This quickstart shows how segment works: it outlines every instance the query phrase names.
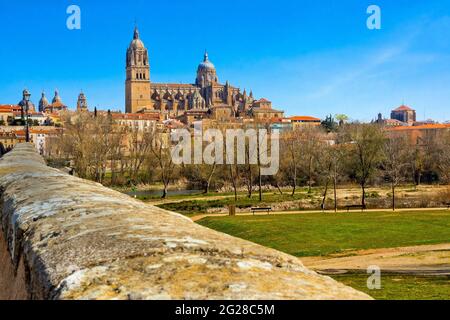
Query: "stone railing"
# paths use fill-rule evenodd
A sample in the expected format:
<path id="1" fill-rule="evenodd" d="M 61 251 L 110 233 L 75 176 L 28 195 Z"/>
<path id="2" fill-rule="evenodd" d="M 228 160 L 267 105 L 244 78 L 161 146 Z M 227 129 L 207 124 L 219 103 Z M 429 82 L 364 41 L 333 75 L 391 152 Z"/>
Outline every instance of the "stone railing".
<path id="1" fill-rule="evenodd" d="M 199 226 L 183 216 L 148 205 L 95 183 L 77 178 L 48 167 L 30 144 L 21 144 L 0 160 L 1 221 L 0 254 L 0 299 L 369 299 L 367 295 L 345 286 L 327 277 L 321 276 L 305 268 L 297 258 Z"/>

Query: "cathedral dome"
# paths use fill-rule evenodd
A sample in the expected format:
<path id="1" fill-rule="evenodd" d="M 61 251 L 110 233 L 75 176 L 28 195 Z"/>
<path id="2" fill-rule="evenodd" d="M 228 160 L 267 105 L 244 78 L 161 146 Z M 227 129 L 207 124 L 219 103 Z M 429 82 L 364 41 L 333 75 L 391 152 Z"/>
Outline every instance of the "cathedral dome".
<path id="1" fill-rule="evenodd" d="M 130 44 L 130 48 L 133 49 L 144 49 L 145 47 L 143 43 L 140 39 L 133 39 L 131 43 Z"/>
<path id="2" fill-rule="evenodd" d="M 132 49 L 145 49 L 144 43 L 140 40 L 139 36 L 139 32 L 137 28 L 135 28 L 134 35 L 134 37 L 130 44 L 129 48 Z"/>
<path id="3" fill-rule="evenodd" d="M 61 99 L 57 90 L 55 91 L 55 95 L 52 101 L 53 104 L 58 103 L 62 103 Z"/>
<path id="4" fill-rule="evenodd" d="M 39 111 L 41 112 L 45 111 L 45 108 L 47 108 L 49 104 L 49 103 L 46 97 L 44 92 L 42 92 L 42 96 L 39 102 Z"/>
<path id="5" fill-rule="evenodd" d="M 205 53 L 203 62 L 199 64 L 199 70 L 215 70 L 215 66 L 209 61 L 208 54 L 206 51 Z"/>

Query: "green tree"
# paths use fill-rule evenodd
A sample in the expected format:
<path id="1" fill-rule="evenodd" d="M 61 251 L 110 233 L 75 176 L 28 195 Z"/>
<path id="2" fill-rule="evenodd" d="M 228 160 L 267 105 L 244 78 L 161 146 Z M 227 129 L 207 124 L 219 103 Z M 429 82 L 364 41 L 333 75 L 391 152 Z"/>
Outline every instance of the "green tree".
<path id="1" fill-rule="evenodd" d="M 339 123 L 339 125 L 342 125 L 346 123 L 349 119 L 349 117 L 347 115 L 343 114 L 337 114 L 336 116 L 335 114 L 335 118 Z"/>
<path id="2" fill-rule="evenodd" d="M 322 127 L 329 133 L 331 132 L 335 132 L 337 129 L 338 125 L 332 115 L 330 113 L 330 115 L 326 117 L 326 119 L 321 122 Z"/>

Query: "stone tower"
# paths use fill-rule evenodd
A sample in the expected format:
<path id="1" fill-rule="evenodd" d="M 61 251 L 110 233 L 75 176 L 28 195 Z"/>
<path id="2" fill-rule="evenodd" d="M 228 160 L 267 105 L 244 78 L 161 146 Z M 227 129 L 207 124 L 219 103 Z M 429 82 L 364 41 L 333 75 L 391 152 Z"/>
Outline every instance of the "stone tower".
<path id="1" fill-rule="evenodd" d="M 45 92 L 42 92 L 42 94 L 41 98 L 39 102 L 39 112 L 45 112 L 47 108 L 49 105 L 49 103 L 45 95 Z"/>
<path id="2" fill-rule="evenodd" d="M 150 67 L 148 55 L 148 52 L 140 38 L 138 29 L 135 28 L 133 40 L 131 42 L 127 51 L 126 60 L 126 113 L 134 113 L 145 108 L 152 109 L 152 106 L 150 94 Z"/>
<path id="3" fill-rule="evenodd" d="M 88 108 L 87 99 L 84 93 L 82 92 L 81 92 L 78 97 L 77 104 L 77 111 L 88 111 Z"/>

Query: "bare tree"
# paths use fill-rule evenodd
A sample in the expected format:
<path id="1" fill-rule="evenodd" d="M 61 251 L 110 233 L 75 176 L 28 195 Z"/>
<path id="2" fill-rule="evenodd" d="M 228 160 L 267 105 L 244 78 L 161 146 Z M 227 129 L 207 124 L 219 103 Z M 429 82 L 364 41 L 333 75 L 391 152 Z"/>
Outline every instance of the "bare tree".
<path id="1" fill-rule="evenodd" d="M 438 136 L 437 143 L 438 154 L 437 161 L 437 166 L 441 181 L 445 183 L 450 184 L 450 130 L 447 130 Z"/>
<path id="2" fill-rule="evenodd" d="M 405 137 L 401 136 L 394 136 L 390 135 L 385 141 L 383 150 L 384 154 L 383 168 L 386 175 L 389 181 L 391 186 L 392 198 L 392 208 L 394 212 L 396 208 L 396 198 L 395 194 L 396 188 L 399 184 L 405 180 L 406 174 L 406 170 L 409 165 L 408 160 L 408 153 L 409 151 L 407 142 Z"/>
<path id="3" fill-rule="evenodd" d="M 144 163 L 148 158 L 152 150 L 152 144 L 154 143 L 155 128 L 149 128 L 146 130 L 142 130 L 134 129 L 130 128 L 127 133 L 128 141 L 128 160 L 129 174 L 132 181 L 136 181 Z"/>
<path id="4" fill-rule="evenodd" d="M 246 162 L 246 167 L 244 171 L 243 169 L 243 182 L 245 185 L 247 190 L 247 194 L 248 198 L 251 198 L 253 193 L 253 188 L 255 172 L 255 166 L 250 163 L 250 160 L 252 156 L 251 153 L 252 152 L 250 147 L 248 143 L 246 142 L 245 148 L 246 156 L 245 154 Z"/>
<path id="5" fill-rule="evenodd" d="M 208 194 L 210 191 L 211 184 L 216 173 L 218 166 L 216 161 L 211 165 L 205 163 L 199 164 L 194 164 L 186 166 L 184 173 L 187 178 L 192 182 L 200 184 L 203 190 L 203 194 Z"/>
<path id="6" fill-rule="evenodd" d="M 300 148 L 301 142 L 299 138 L 300 134 L 298 130 L 292 130 L 294 131 L 284 133 L 281 140 L 282 142 L 282 149 L 284 152 L 284 156 L 281 162 L 285 167 L 288 179 L 292 188 L 292 197 L 294 196 L 297 188 L 298 170 L 300 154 Z"/>
<path id="7" fill-rule="evenodd" d="M 74 114 L 70 113 L 64 113 L 62 116 L 62 120 L 64 128 L 64 132 L 59 138 L 58 142 L 58 147 L 61 151 L 62 155 L 73 163 L 74 170 L 79 177 L 84 178 L 89 178 L 90 168 L 92 161 L 91 157 L 94 150 L 93 135 L 96 129 L 95 120 L 92 116 L 86 113 L 78 113 Z"/>
<path id="8" fill-rule="evenodd" d="M 324 183 L 324 187 L 322 195 L 321 209 L 325 211 L 326 199 L 328 194 L 329 184 L 332 179 L 333 161 L 333 151 L 330 145 L 323 143 L 318 150 L 317 154 L 316 152 L 320 179 Z"/>
<path id="9" fill-rule="evenodd" d="M 175 170 L 176 166 L 173 162 L 172 157 L 170 145 L 170 138 L 168 133 L 163 131 L 158 130 L 154 130 L 146 133 L 152 138 L 151 151 L 156 161 L 159 171 L 161 181 L 163 184 L 163 193 L 162 197 L 163 199 L 167 197 L 168 189 L 170 183 L 173 179 L 176 174 Z"/>
<path id="10" fill-rule="evenodd" d="M 372 178 L 381 162 L 383 154 L 382 150 L 384 142 L 384 132 L 380 126 L 371 124 L 353 124 L 347 126 L 349 136 L 351 140 L 350 143 L 352 146 L 354 174 L 362 190 L 362 196 L 361 203 L 363 207 L 366 207 L 366 190 L 368 182 Z"/>
<path id="11" fill-rule="evenodd" d="M 330 154 L 332 166 L 331 175 L 333 183 L 334 203 L 334 210 L 336 213 L 338 209 L 337 192 L 337 187 L 339 179 L 341 175 L 347 155 L 346 146 L 342 144 L 338 144 L 331 146 L 331 150 Z"/>

